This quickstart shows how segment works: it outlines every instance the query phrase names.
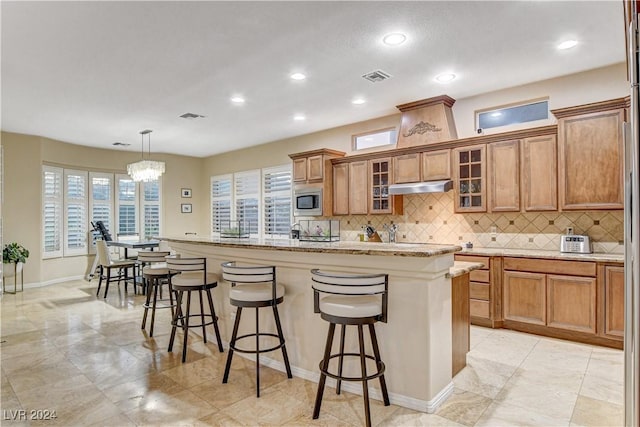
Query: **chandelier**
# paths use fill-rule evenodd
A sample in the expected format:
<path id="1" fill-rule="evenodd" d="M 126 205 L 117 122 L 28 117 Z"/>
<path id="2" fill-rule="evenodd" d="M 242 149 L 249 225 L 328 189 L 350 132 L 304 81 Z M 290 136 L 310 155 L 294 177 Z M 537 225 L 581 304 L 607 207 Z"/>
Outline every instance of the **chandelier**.
<path id="1" fill-rule="evenodd" d="M 150 133 L 153 131 L 148 129 L 140 132 L 142 139 L 141 160 L 127 165 L 127 171 L 129 176 L 136 182 L 148 182 L 157 180 L 165 171 L 165 163 L 160 161 L 155 161 L 148 159 L 144 161 L 144 135 L 148 135 L 149 149 L 148 157 L 150 157 Z"/>

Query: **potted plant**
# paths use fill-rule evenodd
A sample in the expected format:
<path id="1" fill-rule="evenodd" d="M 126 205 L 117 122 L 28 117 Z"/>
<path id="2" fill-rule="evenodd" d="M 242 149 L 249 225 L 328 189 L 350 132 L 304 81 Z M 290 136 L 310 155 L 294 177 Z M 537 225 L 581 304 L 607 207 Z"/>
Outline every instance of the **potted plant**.
<path id="1" fill-rule="evenodd" d="M 22 267 L 26 260 L 29 256 L 29 252 L 27 249 L 15 242 L 11 242 L 13 243 L 6 244 L 3 249 L 3 263 L 14 263 L 15 268 L 13 273 L 16 274 L 22 271 Z M 9 270 L 6 275 L 9 276 L 11 272 Z"/>

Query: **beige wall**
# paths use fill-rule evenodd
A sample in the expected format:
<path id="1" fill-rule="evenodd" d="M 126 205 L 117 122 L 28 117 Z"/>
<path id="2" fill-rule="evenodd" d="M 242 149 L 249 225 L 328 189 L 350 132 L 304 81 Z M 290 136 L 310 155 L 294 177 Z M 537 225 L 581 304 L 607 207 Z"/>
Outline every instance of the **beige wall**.
<path id="1" fill-rule="evenodd" d="M 2 132 L 1 137 L 4 150 L 4 197 L 2 213 L 4 232 L 3 243 L 17 241 L 30 250 L 31 254 L 25 267 L 25 283 L 34 283 L 84 275 L 92 261 L 92 256 L 82 256 L 41 260 L 41 165 L 47 164 L 70 168 L 118 173 L 126 173 L 126 165 L 140 159 L 138 153 L 93 148 L 66 143 L 41 137 Z M 162 178 L 163 192 L 163 233 L 177 235 L 187 232 L 208 233 L 207 221 L 208 215 L 208 186 L 203 178 L 203 159 L 177 155 L 153 154 L 152 159 L 166 161 L 166 172 Z M 193 203 L 193 214 L 181 214 L 180 203 Z M 190 200 L 181 198 L 181 188 L 191 188 L 193 196 Z"/>

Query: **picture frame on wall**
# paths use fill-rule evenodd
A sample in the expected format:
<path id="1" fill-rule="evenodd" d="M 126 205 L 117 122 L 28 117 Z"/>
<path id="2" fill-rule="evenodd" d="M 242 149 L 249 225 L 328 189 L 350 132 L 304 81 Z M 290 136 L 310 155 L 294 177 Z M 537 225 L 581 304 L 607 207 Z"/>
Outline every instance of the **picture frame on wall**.
<path id="1" fill-rule="evenodd" d="M 185 204 L 181 204 L 181 213 L 192 213 L 192 204 L 190 203 L 186 204 L 185 202 Z"/>
<path id="2" fill-rule="evenodd" d="M 192 189 L 190 188 L 182 188 L 181 191 L 181 197 L 184 198 L 191 198 L 192 196 Z"/>

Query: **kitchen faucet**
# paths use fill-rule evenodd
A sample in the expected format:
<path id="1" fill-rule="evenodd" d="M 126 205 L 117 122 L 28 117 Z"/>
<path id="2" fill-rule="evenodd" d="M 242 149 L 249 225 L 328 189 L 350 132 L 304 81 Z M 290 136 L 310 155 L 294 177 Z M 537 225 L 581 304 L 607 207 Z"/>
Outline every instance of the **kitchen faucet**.
<path id="1" fill-rule="evenodd" d="M 389 243 L 395 243 L 396 241 L 396 234 L 399 228 L 397 224 L 389 224 L 391 225 L 383 224 L 383 229 L 387 231 L 389 236 Z"/>

